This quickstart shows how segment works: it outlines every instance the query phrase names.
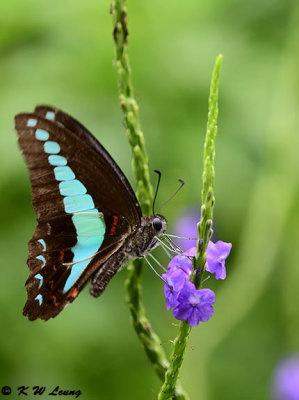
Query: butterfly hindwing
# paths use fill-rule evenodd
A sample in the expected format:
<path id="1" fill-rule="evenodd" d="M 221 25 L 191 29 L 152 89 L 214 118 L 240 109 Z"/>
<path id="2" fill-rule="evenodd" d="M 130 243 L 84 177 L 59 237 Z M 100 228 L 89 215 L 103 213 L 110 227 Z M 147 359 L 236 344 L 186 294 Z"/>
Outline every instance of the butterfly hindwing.
<path id="1" fill-rule="evenodd" d="M 140 221 L 141 211 L 135 196 L 127 180 L 109 155 L 91 134 L 81 125 L 66 114 L 51 107 L 38 107 L 33 114 L 20 114 L 16 116 L 16 126 L 19 136 L 19 143 L 29 168 L 32 188 L 32 201 L 37 217 L 38 224 L 34 234 L 29 243 L 29 252 L 28 263 L 30 274 L 26 284 L 28 299 L 23 313 L 31 319 L 41 318 L 46 320 L 57 315 L 65 306 L 74 299 L 90 277 L 103 263 L 112 254 L 119 249 L 130 232 Z"/>
<path id="2" fill-rule="evenodd" d="M 66 304 L 67 298 L 63 299 L 63 286 L 67 280 L 69 273 L 68 269 L 63 267 L 62 262 L 71 261 L 73 257 L 70 250 L 76 243 L 76 234 L 72 223 L 70 217 L 66 216 L 65 217 L 57 218 L 45 223 L 39 223 L 35 230 L 34 234 L 28 245 L 29 249 L 29 256 L 27 262 L 30 272 L 26 285 L 28 297 L 24 310 L 24 314 L 29 316 L 30 319 L 41 318 L 46 319 L 50 316 L 56 315 Z M 63 226 L 62 232 L 68 233 L 65 235 L 61 234 L 57 237 L 53 236 L 55 231 L 54 226 Z M 57 286 L 60 285 L 60 290 Z"/>
<path id="3" fill-rule="evenodd" d="M 39 223 L 32 238 L 29 242 L 29 256 L 27 261 L 30 271 L 26 284 L 28 295 L 28 299 L 24 309 L 24 314 L 31 319 L 41 318 L 47 319 L 56 315 L 64 308 L 66 304 L 74 300 L 93 272 L 96 261 L 101 265 L 111 254 L 117 250 L 122 243 L 125 236 L 118 233 L 112 236 L 103 235 L 102 239 L 104 242 L 106 237 L 111 240 L 110 245 L 106 244 L 98 250 L 98 254 L 94 255 L 97 251 L 98 244 L 97 240 L 100 236 L 100 232 L 93 234 L 90 230 L 88 236 L 83 235 L 79 238 L 76 233 L 73 234 L 73 223 L 70 216 L 63 216 L 52 220 L 46 223 Z M 76 246 L 79 251 L 79 259 L 84 261 L 73 263 Z M 80 254 L 90 251 L 92 255 L 90 259 L 86 260 Z M 94 219 L 92 215 L 89 222 L 91 226 Z"/>

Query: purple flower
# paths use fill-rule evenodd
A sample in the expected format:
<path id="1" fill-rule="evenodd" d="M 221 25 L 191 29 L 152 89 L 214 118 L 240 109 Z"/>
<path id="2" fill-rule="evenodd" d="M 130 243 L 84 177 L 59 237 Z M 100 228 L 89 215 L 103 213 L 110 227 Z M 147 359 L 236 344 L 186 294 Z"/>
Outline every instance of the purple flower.
<path id="1" fill-rule="evenodd" d="M 200 221 L 200 207 L 192 207 L 187 209 L 181 214 L 174 227 L 174 231 L 176 235 L 188 238 L 197 238 L 198 234 L 197 225 Z M 191 247 L 196 246 L 196 240 L 176 239 L 174 240 L 182 250 L 186 250 Z M 215 230 L 212 236 L 212 240 L 216 239 L 215 238 Z"/>
<path id="2" fill-rule="evenodd" d="M 187 278 L 185 273 L 180 269 L 172 269 L 167 272 L 167 273 L 162 275 L 162 277 L 165 282 L 164 289 L 164 293 L 166 300 L 166 306 L 167 310 L 169 310 L 177 305 L 177 298 L 180 292 L 180 291 L 184 285 Z"/>
<path id="3" fill-rule="evenodd" d="M 197 251 L 196 247 L 192 247 L 190 248 L 183 253 L 185 255 L 191 257 L 195 257 L 196 255 L 196 251 Z"/>
<path id="4" fill-rule="evenodd" d="M 179 320 L 187 320 L 189 325 L 193 327 L 197 326 L 200 321 L 208 321 L 211 317 L 213 313 L 213 304 L 215 300 L 215 296 L 214 292 L 209 289 L 204 289 L 196 290 L 195 286 L 191 282 L 187 281 L 181 290 L 177 298 L 177 304 L 174 309 L 173 312 L 174 317 Z"/>
<path id="5" fill-rule="evenodd" d="M 200 220 L 200 208 L 192 208 L 185 211 L 181 216 L 176 223 L 174 230 L 175 233 L 180 236 L 190 238 L 197 238 L 197 224 Z M 196 246 L 196 240 L 175 239 L 177 243 L 181 249 L 186 250 L 191 246 Z"/>
<path id="6" fill-rule="evenodd" d="M 226 274 L 225 261 L 229 254 L 233 244 L 220 241 L 214 242 L 210 241 L 207 248 L 207 266 L 206 270 L 211 273 L 215 273 L 216 280 L 226 278 Z M 192 263 L 189 257 L 196 257 L 196 247 L 192 247 L 184 252 L 182 256 L 177 256 L 172 259 L 169 264 L 168 268 L 174 267 L 183 269 L 186 272 L 190 270 L 189 275 L 192 269 Z"/>
<path id="7" fill-rule="evenodd" d="M 174 307 L 173 313 L 174 317 L 179 320 L 187 320 L 188 324 L 193 327 L 198 325 L 200 321 L 208 321 L 211 317 L 213 313 L 213 304 L 215 300 L 215 293 L 209 289 L 201 289 L 197 290 L 194 284 L 189 281 L 192 270 L 193 263 L 192 259 L 196 254 L 196 247 L 192 247 L 182 254 L 174 257 L 170 262 L 167 269 L 167 273 L 162 275 L 165 282 L 164 288 L 164 292 L 166 299 L 166 308 L 169 310 Z M 214 243 L 210 241 L 207 250 L 207 270 L 215 275 L 216 279 L 225 279 L 226 275 L 225 260 L 229 255 L 232 245 L 221 241 Z"/>
<path id="8" fill-rule="evenodd" d="M 232 247 L 232 244 L 221 241 L 218 241 L 214 244 L 211 240 L 208 245 L 207 252 L 207 266 L 206 270 L 212 273 L 215 273 L 215 280 L 221 279 L 225 279 L 226 275 L 225 260 L 228 256 Z"/>
<path id="9" fill-rule="evenodd" d="M 278 400 L 299 400 L 299 355 L 296 355 L 285 359 L 279 364 L 277 368 L 274 376 L 273 389 L 274 398 Z"/>
<path id="10" fill-rule="evenodd" d="M 190 258 L 185 255 L 185 252 L 184 255 L 178 255 L 173 258 L 169 263 L 167 269 L 170 270 L 179 269 L 183 271 L 189 279 L 192 269 L 192 262 Z"/>

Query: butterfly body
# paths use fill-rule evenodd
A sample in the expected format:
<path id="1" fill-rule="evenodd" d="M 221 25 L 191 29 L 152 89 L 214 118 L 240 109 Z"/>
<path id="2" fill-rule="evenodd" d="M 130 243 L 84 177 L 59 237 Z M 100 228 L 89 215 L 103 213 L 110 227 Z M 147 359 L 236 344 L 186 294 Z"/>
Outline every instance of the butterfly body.
<path id="1" fill-rule="evenodd" d="M 153 249 L 159 245 L 159 243 L 156 238 L 157 232 L 153 225 L 153 221 L 157 216 L 154 217 L 150 216 L 141 217 L 141 223 L 119 250 L 108 259 L 105 263 L 93 276 L 90 290 L 90 294 L 97 298 L 105 289 L 110 280 L 123 264 L 124 266 L 127 262 L 136 258 L 141 258 L 150 253 Z M 159 231 L 159 235 L 165 233 L 166 229 L 166 219 L 160 215 L 159 218 L 162 223 L 162 227 Z"/>
<path id="2" fill-rule="evenodd" d="M 57 315 L 66 305 L 74 300 L 90 278 L 92 278 L 91 295 L 96 296 L 101 294 L 113 276 L 128 260 L 144 256 L 159 244 L 156 237 L 164 233 L 166 229 L 166 220 L 161 216 L 142 216 L 140 206 L 128 181 L 113 159 L 88 130 L 70 116 L 57 109 L 46 106 L 38 106 L 32 114 L 18 114 L 15 119 L 20 145 L 30 172 L 33 205 L 37 216 L 37 226 L 33 236 L 29 243 L 29 256 L 27 262 L 30 272 L 26 285 L 28 297 L 23 313 L 31 320 L 39 318 L 46 320 Z"/>

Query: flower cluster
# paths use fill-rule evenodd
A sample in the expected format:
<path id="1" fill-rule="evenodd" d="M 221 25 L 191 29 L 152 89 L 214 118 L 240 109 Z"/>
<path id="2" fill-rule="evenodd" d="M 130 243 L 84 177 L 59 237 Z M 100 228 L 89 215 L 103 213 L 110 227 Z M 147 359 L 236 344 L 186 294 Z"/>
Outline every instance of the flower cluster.
<path id="1" fill-rule="evenodd" d="M 175 256 L 170 262 L 167 269 L 167 273 L 163 274 L 162 277 L 165 282 L 164 288 L 164 292 L 166 299 L 166 307 L 169 311 L 173 307 L 173 314 L 176 319 L 181 320 L 187 320 L 190 326 L 197 326 L 200 321 L 208 321 L 211 317 L 213 313 L 213 304 L 215 300 L 215 295 L 213 291 L 209 289 L 201 289 L 197 290 L 194 284 L 189 281 L 192 269 L 192 259 L 196 254 L 196 247 L 192 247 L 181 255 Z M 210 241 L 207 250 L 207 266 L 206 270 L 215 274 L 215 279 L 225 279 L 226 275 L 225 260 L 229 255 L 232 245 L 221 241 L 214 243 Z"/>

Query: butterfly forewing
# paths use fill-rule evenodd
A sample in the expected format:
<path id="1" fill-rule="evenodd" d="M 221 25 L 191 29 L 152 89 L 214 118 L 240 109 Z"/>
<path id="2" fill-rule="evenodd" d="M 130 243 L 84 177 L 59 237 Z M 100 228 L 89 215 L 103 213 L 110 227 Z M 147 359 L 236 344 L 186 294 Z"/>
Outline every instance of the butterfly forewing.
<path id="1" fill-rule="evenodd" d="M 89 151 L 93 151 L 96 155 L 98 160 L 101 160 L 104 168 L 100 171 L 105 171 L 105 174 L 108 174 L 108 179 L 106 179 L 108 186 L 106 191 L 109 198 L 110 203 L 119 210 L 119 214 L 123 215 L 129 220 L 132 225 L 139 224 L 142 213 L 138 202 L 129 182 L 116 163 L 109 154 L 93 135 L 81 124 L 76 120 L 67 114 L 60 110 L 49 106 L 37 106 L 34 112 L 42 117 L 56 122 L 60 126 L 62 126 L 71 131 L 73 135 L 75 135 L 81 139 L 84 144 L 88 146 Z M 113 187 L 117 190 L 118 196 L 113 196 L 111 190 L 114 188 L 110 185 L 110 178 L 112 178 L 114 183 Z M 101 193 L 103 196 L 103 187 Z"/>
<path id="2" fill-rule="evenodd" d="M 88 279 L 101 265 L 104 261 L 120 247 L 132 229 L 140 223 L 141 212 L 137 200 L 127 180 L 109 155 L 91 134 L 81 125 L 66 114 L 45 106 L 37 108 L 35 113 L 16 115 L 16 126 L 19 136 L 19 144 L 24 154 L 29 169 L 32 188 L 32 201 L 37 217 L 38 224 L 34 234 L 29 243 L 28 265 L 31 272 L 26 283 L 28 299 L 23 312 L 31 319 L 41 318 L 47 319 L 58 314 L 68 302 L 73 301 Z"/>

